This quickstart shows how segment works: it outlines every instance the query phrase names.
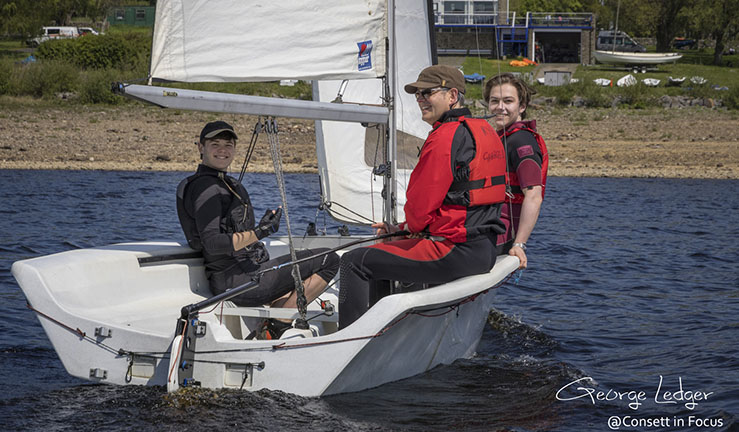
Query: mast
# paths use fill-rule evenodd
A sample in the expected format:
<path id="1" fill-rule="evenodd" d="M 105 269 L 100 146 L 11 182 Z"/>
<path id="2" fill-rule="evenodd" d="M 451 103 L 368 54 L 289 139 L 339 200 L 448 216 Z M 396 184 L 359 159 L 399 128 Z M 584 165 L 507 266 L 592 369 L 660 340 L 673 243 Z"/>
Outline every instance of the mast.
<path id="1" fill-rule="evenodd" d="M 395 224 L 397 221 L 397 212 L 395 206 L 397 190 L 396 180 L 397 178 L 397 140 L 397 131 L 395 103 L 397 82 L 395 34 L 395 0 L 388 0 L 387 7 L 388 38 L 387 45 L 387 83 L 385 87 L 385 96 L 388 106 L 389 111 L 387 141 L 386 150 L 386 165 L 389 169 L 384 178 L 384 221 Z"/>
<path id="2" fill-rule="evenodd" d="M 616 41 L 618 36 L 618 24 L 620 8 L 620 0 L 619 0 L 617 4 L 617 8 L 615 24 L 615 29 L 613 33 L 613 36 L 612 53 L 615 52 Z"/>

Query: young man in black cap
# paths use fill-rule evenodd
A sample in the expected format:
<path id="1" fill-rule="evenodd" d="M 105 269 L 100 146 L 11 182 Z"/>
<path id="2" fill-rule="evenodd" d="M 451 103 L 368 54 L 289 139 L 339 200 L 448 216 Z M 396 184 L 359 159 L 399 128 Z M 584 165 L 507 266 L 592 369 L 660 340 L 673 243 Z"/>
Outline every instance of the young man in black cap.
<path id="1" fill-rule="evenodd" d="M 436 65 L 422 70 L 417 81 L 405 86 L 405 92 L 415 95 L 423 120 L 432 126 L 408 183 L 404 210 L 407 221 L 397 226 L 388 223 L 376 224 L 378 234 L 406 230 L 412 233 L 408 237 L 350 251 L 342 255 L 339 312 L 340 327 L 346 327 L 357 319 L 388 291 L 383 285 L 373 282 L 386 280 L 410 283 L 441 284 L 469 275 L 489 272 L 501 250 L 496 245 L 496 236 L 506 231 L 499 217 L 501 204 L 505 196 L 505 152 L 496 132 L 485 120 L 470 118 L 470 111 L 463 107 L 464 77 L 460 71 L 450 66 Z"/>
<path id="2" fill-rule="evenodd" d="M 234 159 L 237 136 L 231 125 L 222 121 L 214 121 L 205 125 L 201 132 L 198 146 L 202 160 L 195 174 L 182 181 L 177 189 L 177 209 L 180 222 L 190 247 L 203 252 L 206 272 L 212 293 L 218 294 L 251 281 L 258 271 L 290 261 L 290 254 L 269 260 L 268 251 L 260 240 L 278 231 L 281 215 L 281 208 L 266 211 L 259 223 L 255 223 L 254 211 L 247 192 L 243 185 L 225 173 Z M 249 306 L 296 307 L 297 299 L 290 265 L 279 270 L 268 272 L 261 276 L 258 286 L 232 299 L 239 306 Z M 304 281 L 306 301 L 311 302 L 320 294 L 338 271 L 338 256 L 334 253 L 300 263 L 299 268 Z M 259 335 L 263 338 L 278 338 L 291 324 L 277 320 L 267 320 Z M 300 259 L 322 252 L 328 249 L 300 250 L 296 255 Z"/>

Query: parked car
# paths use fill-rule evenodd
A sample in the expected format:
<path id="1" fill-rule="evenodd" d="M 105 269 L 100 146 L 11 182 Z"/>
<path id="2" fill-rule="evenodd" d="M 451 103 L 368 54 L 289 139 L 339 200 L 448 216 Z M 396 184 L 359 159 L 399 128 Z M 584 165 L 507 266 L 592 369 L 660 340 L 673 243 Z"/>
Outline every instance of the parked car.
<path id="1" fill-rule="evenodd" d="M 635 41 L 627 34 L 621 31 L 615 32 L 611 30 L 603 30 L 598 33 L 598 36 L 596 42 L 596 49 L 604 51 L 633 52 L 646 52 L 646 48 Z"/>
<path id="2" fill-rule="evenodd" d="M 696 48 L 697 44 L 697 41 L 693 39 L 688 39 L 680 37 L 676 37 L 672 42 L 672 46 L 677 49 L 689 48 L 692 49 Z"/>
<path id="3" fill-rule="evenodd" d="M 98 35 L 99 33 L 97 31 L 90 27 L 78 27 L 78 30 L 81 36 L 88 35 Z"/>
<path id="4" fill-rule="evenodd" d="M 50 26 L 48 27 L 43 27 L 40 35 L 26 41 L 28 46 L 35 47 L 48 40 L 60 38 L 69 38 L 78 37 L 80 34 L 78 27 L 66 26 Z"/>

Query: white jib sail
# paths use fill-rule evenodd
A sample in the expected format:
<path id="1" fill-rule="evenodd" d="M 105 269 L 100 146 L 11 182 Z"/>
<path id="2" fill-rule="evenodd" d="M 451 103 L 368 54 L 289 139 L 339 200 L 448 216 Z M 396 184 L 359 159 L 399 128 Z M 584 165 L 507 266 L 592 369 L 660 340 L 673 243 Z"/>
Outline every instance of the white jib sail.
<path id="1" fill-rule="evenodd" d="M 383 162 L 384 147 L 378 145 L 377 129 L 349 123 L 326 121 L 316 121 L 318 163 L 324 200 L 330 204 L 329 211 L 333 217 L 347 222 L 366 223 L 370 220 L 379 222 L 383 220 L 382 176 L 373 175 L 373 167 Z M 427 5 L 426 0 L 395 0 L 397 85 L 395 91 L 395 104 L 397 124 L 397 203 L 396 208 L 398 221 L 404 221 L 403 206 L 406 200 L 405 191 L 411 172 L 417 161 L 419 150 L 430 130 L 430 126 L 421 120 L 421 114 L 414 97 L 404 92 L 403 86 L 416 80 L 420 70 L 432 64 Z M 376 104 L 382 104 L 382 80 L 353 80 L 349 82 L 343 95 L 343 101 Z M 314 84 L 314 100 L 330 101 L 335 99 L 342 81 L 321 81 Z"/>
<path id="2" fill-rule="evenodd" d="M 152 50 L 151 78 L 185 82 L 223 82 L 274 81 L 284 79 L 347 79 L 372 78 L 385 75 L 386 2 L 382 0 L 291 0 L 269 1 L 241 0 L 158 0 Z"/>

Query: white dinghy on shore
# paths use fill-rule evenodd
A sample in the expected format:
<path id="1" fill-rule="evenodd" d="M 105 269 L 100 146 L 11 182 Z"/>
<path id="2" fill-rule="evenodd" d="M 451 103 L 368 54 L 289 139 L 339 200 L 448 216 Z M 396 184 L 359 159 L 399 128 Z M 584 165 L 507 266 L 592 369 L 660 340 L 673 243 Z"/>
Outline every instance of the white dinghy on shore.
<path id="1" fill-rule="evenodd" d="M 338 284 L 334 284 L 305 310 L 235 307 L 228 299 L 238 293 L 236 289 L 215 297 L 209 290 L 201 254 L 177 242 L 141 242 L 74 250 L 13 263 L 12 272 L 69 374 L 95 382 L 125 385 L 166 385 L 170 391 L 186 386 L 251 390 L 270 389 L 311 396 L 357 391 L 405 378 L 474 354 L 492 304 L 492 289 L 505 280 L 520 264 L 515 257 L 501 256 L 491 271 L 419 291 L 396 293 L 383 298 L 358 320 L 338 331 Z M 119 84 L 116 89 L 124 95 L 166 107 L 216 112 L 315 119 L 322 205 L 338 221 L 368 225 L 372 222 L 403 220 L 404 189 L 415 162 L 416 150 L 430 129 L 422 122 L 413 96 L 400 91 L 400 83 L 413 81 L 421 69 L 433 63 L 430 0 L 324 0 L 318 12 L 311 0 L 293 0 L 289 9 L 281 2 L 244 2 L 237 0 L 198 1 L 158 0 L 150 81 L 215 82 L 312 80 L 313 102 L 185 90 L 171 87 Z M 295 249 L 357 247 L 359 238 L 344 236 L 310 236 L 302 239 L 272 238 L 265 242 L 272 257 L 289 253 L 291 242 Z M 304 316 L 310 328 L 287 330 L 279 340 L 244 339 L 267 318 L 296 318 Z"/>
<path id="2" fill-rule="evenodd" d="M 656 65 L 676 62 L 682 58 L 682 54 L 676 53 L 634 53 L 594 50 L 593 54 L 595 58 L 599 63 L 615 65 L 636 65 L 641 66 L 652 65 Z"/>

